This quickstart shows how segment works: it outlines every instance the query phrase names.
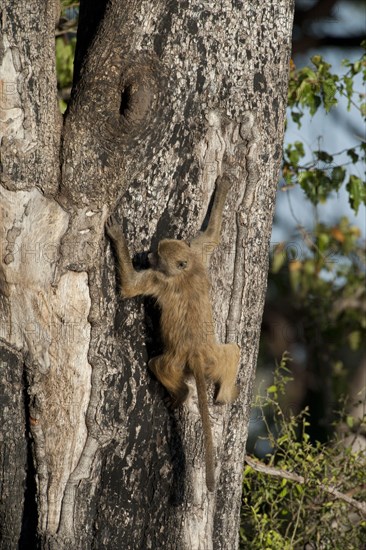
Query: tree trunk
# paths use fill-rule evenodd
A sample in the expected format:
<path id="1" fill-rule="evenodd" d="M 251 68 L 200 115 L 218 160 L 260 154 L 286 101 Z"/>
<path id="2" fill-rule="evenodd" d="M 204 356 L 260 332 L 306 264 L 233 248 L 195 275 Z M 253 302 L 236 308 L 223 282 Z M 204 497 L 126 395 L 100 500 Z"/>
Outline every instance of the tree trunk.
<path id="1" fill-rule="evenodd" d="M 26 548 L 229 549 L 237 547 L 242 470 L 267 273 L 269 240 L 282 145 L 293 8 L 288 0 L 255 2 L 134 1 L 81 2 L 73 94 L 63 125 L 57 110 L 53 30 L 58 13 L 52 0 L 2 0 L 0 48 L 1 102 L 1 217 L 0 312 L 1 318 L 0 549 Z M 205 221 L 216 179 L 224 170 L 230 170 L 237 180 L 226 204 L 221 243 L 210 266 L 216 328 L 219 342 L 237 341 L 241 346 L 240 396 L 232 406 L 215 406 L 209 386 L 210 413 L 216 452 L 216 492 L 206 492 L 202 434 L 194 384 L 189 402 L 172 413 L 165 403 L 166 392 L 147 369 L 147 359 L 159 352 L 158 312 L 153 300 L 118 300 L 114 258 L 104 234 L 104 222 L 116 208 L 133 254 L 146 251 L 162 237 L 185 238 L 195 235 Z"/>

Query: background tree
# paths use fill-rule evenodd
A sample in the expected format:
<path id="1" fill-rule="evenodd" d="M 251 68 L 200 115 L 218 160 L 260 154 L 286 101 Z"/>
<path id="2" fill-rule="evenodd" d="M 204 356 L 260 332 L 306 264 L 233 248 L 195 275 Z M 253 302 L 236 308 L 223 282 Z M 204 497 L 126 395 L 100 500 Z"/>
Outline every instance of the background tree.
<path id="1" fill-rule="evenodd" d="M 366 81 L 366 57 L 360 48 L 360 55 L 351 60 L 343 60 L 343 75 L 338 72 L 320 55 L 313 56 L 310 65 L 297 69 L 293 67 L 290 75 L 289 102 L 291 116 L 300 129 L 306 115 L 316 117 L 319 109 L 332 113 L 343 99 L 348 107 L 348 117 L 360 123 L 352 133 L 352 146 L 335 149 L 331 138 L 326 136 L 316 149 L 312 149 L 305 138 L 285 147 L 283 166 L 283 179 L 280 188 L 287 196 L 289 216 L 296 226 L 286 242 L 277 243 L 273 250 L 263 328 L 262 362 L 273 362 L 273 355 L 279 360 L 286 349 L 295 359 L 291 365 L 296 380 L 288 400 L 297 411 L 307 404 L 310 414 L 310 433 L 313 441 L 325 441 L 334 430 L 332 424 L 340 397 L 348 395 L 354 385 L 352 401 L 358 401 L 361 397 L 360 391 L 365 385 L 365 356 L 362 344 L 365 337 L 365 243 L 361 218 L 365 216 L 366 184 L 364 179 L 366 147 L 362 133 L 366 118 L 364 88 Z M 338 195 L 341 188 L 349 205 L 349 215 L 359 214 L 360 228 L 348 216 L 327 215 L 321 207 Z M 294 193 L 302 190 L 303 206 L 307 202 L 312 206 L 313 212 L 304 223 L 298 220 L 304 217 L 293 200 Z"/>
<path id="2" fill-rule="evenodd" d="M 237 544 L 242 468 L 268 265 L 268 246 L 283 135 L 293 4 L 287 1 L 254 3 L 141 2 L 81 2 L 72 97 L 63 121 L 57 109 L 54 45 L 54 27 L 60 15 L 53 1 L 5 1 L 2 6 L 1 65 L 2 94 L 1 117 L 1 362 L 1 548 L 119 548 L 233 548 Z M 237 341 L 242 345 L 241 396 L 232 407 L 211 407 L 217 463 L 217 494 L 209 495 L 205 489 L 201 429 L 195 398 L 174 414 L 164 404 L 165 391 L 147 371 L 147 358 L 158 351 L 157 328 L 158 312 L 150 301 L 117 302 L 114 260 L 104 237 L 104 222 L 117 205 L 132 252 L 144 251 L 163 236 L 188 237 L 204 222 L 217 175 L 229 169 L 238 180 L 226 208 L 222 244 L 211 266 L 217 332 L 221 341 Z"/>
<path id="3" fill-rule="evenodd" d="M 366 199 L 364 126 L 365 108 L 366 56 L 361 53 L 343 61 L 338 70 L 319 54 L 312 57 L 310 65 L 290 70 L 289 113 L 299 128 L 310 115 L 313 129 L 318 110 L 332 113 L 343 100 L 345 124 L 353 129 L 351 142 L 335 149 L 333 137 L 327 129 L 327 117 L 315 148 L 308 144 L 316 139 L 312 130 L 310 137 L 301 127 L 300 140 L 285 146 L 281 192 L 287 199 L 285 211 L 296 225 L 286 241 L 277 244 L 273 250 L 262 333 L 258 380 L 263 382 L 264 369 L 273 371 L 273 356 L 282 359 L 269 383 L 260 388 L 252 415 L 249 449 L 265 460 L 259 461 L 247 456 L 243 493 L 241 543 L 243 548 L 282 548 L 332 547 L 359 548 L 365 537 L 365 497 L 366 477 L 365 356 L 363 342 L 365 338 L 365 263 L 364 220 Z M 339 210 L 346 211 L 348 198 L 350 219 L 339 215 Z M 314 211 L 305 215 L 307 201 Z M 332 202 L 332 208 L 321 208 Z"/>

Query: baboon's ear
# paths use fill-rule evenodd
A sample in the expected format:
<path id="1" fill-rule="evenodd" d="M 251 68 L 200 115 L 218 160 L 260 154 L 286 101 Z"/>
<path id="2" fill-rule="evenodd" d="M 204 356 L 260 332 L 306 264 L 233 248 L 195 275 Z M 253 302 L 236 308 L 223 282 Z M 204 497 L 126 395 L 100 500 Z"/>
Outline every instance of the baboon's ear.
<path id="1" fill-rule="evenodd" d="M 187 266 L 187 261 L 186 261 L 180 260 L 182 261 L 178 261 L 177 264 L 178 269 L 184 270 Z"/>

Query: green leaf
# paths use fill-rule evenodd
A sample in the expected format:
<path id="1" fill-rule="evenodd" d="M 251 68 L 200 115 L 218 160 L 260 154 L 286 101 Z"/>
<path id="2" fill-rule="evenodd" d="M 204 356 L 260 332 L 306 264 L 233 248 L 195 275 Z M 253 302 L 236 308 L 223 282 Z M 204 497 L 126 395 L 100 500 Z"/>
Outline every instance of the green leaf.
<path id="1" fill-rule="evenodd" d="M 317 54 L 311 57 L 311 61 L 317 68 L 323 62 L 323 58 L 322 56 Z"/>
<path id="2" fill-rule="evenodd" d="M 300 156 L 304 156 L 305 154 L 304 150 L 304 146 L 302 142 L 298 141 L 297 140 L 294 144 L 296 150 L 299 154 Z"/>
<path id="3" fill-rule="evenodd" d="M 301 121 L 300 123 L 302 116 L 303 118 L 303 113 L 296 111 L 291 111 L 291 117 L 294 123 L 297 124 L 298 128 L 302 127 L 301 126 Z"/>
<path id="4" fill-rule="evenodd" d="M 357 163 L 358 159 L 359 161 L 359 156 L 356 152 L 354 147 L 353 149 L 351 149 L 347 150 L 347 154 L 351 159 L 353 163 Z"/>
<path id="5" fill-rule="evenodd" d="M 331 177 L 336 190 L 338 190 L 345 178 L 346 172 L 345 168 L 344 168 L 340 166 L 336 166 L 332 171 Z"/>
<path id="6" fill-rule="evenodd" d="M 346 422 L 348 427 L 352 429 L 354 425 L 354 417 L 348 415 L 346 418 Z"/>
<path id="7" fill-rule="evenodd" d="M 332 179 L 327 175 L 326 171 L 320 169 L 304 170 L 298 174 L 298 182 L 311 202 L 315 205 L 319 203 L 323 203 L 331 192 L 338 189 L 344 178 L 343 169 L 342 167 L 336 167 L 332 172 Z"/>
<path id="8" fill-rule="evenodd" d="M 300 85 L 297 91 L 297 98 L 300 104 L 309 108 L 312 117 L 316 112 L 321 103 L 321 99 L 317 93 L 318 86 L 316 84 L 308 82 L 306 79 Z M 313 78 L 316 79 L 315 73 Z"/>
<path id="9" fill-rule="evenodd" d="M 359 60 L 355 62 L 352 67 L 352 72 L 354 75 L 359 73 L 361 71 L 362 67 L 362 62 L 363 61 Z"/>
<path id="10" fill-rule="evenodd" d="M 338 101 L 335 97 L 336 91 L 337 91 L 335 83 L 333 79 L 329 78 L 323 82 L 323 93 L 324 107 L 327 113 L 328 111 L 329 113 L 330 108 L 335 105 L 336 105 Z"/>
<path id="11" fill-rule="evenodd" d="M 254 470 L 253 470 L 251 466 L 247 465 L 244 470 L 244 471 L 243 475 L 246 476 L 253 473 Z"/>
<path id="12" fill-rule="evenodd" d="M 299 494 L 301 495 L 303 494 L 305 490 L 303 485 L 296 483 L 295 486 L 296 489 Z"/>
<path id="13" fill-rule="evenodd" d="M 353 77 L 345 76 L 344 76 L 343 80 L 345 84 L 346 96 L 347 94 L 348 102 L 347 109 L 350 110 L 351 105 L 351 101 L 353 93 Z"/>
<path id="14" fill-rule="evenodd" d="M 286 151 L 285 151 L 288 157 L 290 164 L 291 164 L 295 167 L 297 166 L 301 158 L 303 158 L 305 155 L 304 147 L 302 142 L 298 141 L 297 140 L 294 144 L 290 144 L 286 147 Z"/>
<path id="15" fill-rule="evenodd" d="M 299 174 L 298 179 L 300 185 L 306 194 L 309 199 L 313 204 L 317 204 L 319 201 L 318 192 L 317 194 L 316 178 L 315 171 L 311 170 L 304 170 Z"/>
<path id="16" fill-rule="evenodd" d="M 324 151 L 318 150 L 320 151 L 315 151 L 315 155 L 317 156 L 318 160 L 329 163 L 333 161 L 333 156 Z"/>
<path id="17" fill-rule="evenodd" d="M 288 493 L 288 491 L 286 487 L 284 487 L 281 492 L 280 492 L 278 496 L 280 497 L 278 498 L 284 498 Z"/>
<path id="18" fill-rule="evenodd" d="M 354 175 L 351 175 L 348 182 L 346 186 L 346 190 L 348 191 L 349 195 L 349 201 L 351 206 L 357 214 L 359 207 L 362 202 L 366 205 L 366 183 L 364 182 L 358 177 Z"/>

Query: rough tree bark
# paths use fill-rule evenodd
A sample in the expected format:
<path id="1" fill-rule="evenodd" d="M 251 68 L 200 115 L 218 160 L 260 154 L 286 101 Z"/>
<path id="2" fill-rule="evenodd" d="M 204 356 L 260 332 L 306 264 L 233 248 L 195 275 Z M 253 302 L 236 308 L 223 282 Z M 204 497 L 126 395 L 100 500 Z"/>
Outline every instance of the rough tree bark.
<path id="1" fill-rule="evenodd" d="M 242 468 L 267 273 L 269 239 L 282 144 L 293 9 L 292 0 L 198 2 L 194 0 L 81 2 L 74 86 L 70 108 L 63 121 L 57 110 L 53 30 L 58 11 L 53 0 L 2 0 L 0 15 L 1 140 L 0 299 L 1 330 L 0 407 L 0 548 L 118 548 L 231 549 L 237 547 Z M 187 405 L 172 413 L 164 404 L 165 391 L 147 370 L 147 358 L 159 352 L 158 313 L 151 300 L 118 301 L 114 259 L 104 233 L 105 218 L 117 208 L 133 253 L 145 251 L 161 237 L 189 237 L 204 223 L 217 175 L 228 169 L 238 178 L 225 210 L 222 242 L 210 265 L 216 329 L 219 341 L 236 341 L 242 346 L 239 399 L 231 406 L 210 406 L 216 452 L 217 492 L 206 493 L 201 429 L 194 389 Z"/>

